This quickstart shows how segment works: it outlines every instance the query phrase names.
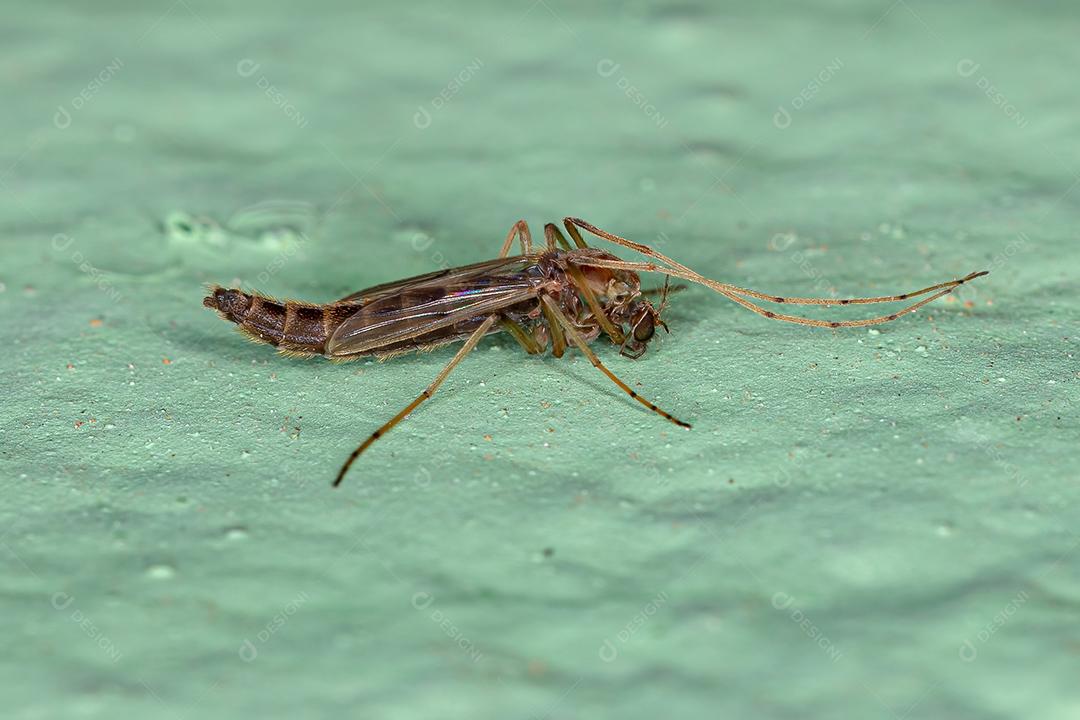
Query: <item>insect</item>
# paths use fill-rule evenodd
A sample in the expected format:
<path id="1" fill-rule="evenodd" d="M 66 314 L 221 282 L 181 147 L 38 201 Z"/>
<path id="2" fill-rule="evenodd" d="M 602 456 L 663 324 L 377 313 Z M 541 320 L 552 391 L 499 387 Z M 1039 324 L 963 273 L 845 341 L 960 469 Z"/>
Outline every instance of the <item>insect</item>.
<path id="1" fill-rule="evenodd" d="M 769 319 L 827 328 L 858 327 L 888 322 L 913 311 L 988 272 L 983 271 L 900 295 L 843 299 L 776 296 L 708 279 L 654 249 L 598 228 L 578 218 L 567 217 L 562 223 L 575 245 L 553 224 L 544 225 L 545 249 L 535 252 L 529 228 L 523 219 L 512 226 L 496 259 L 442 270 L 361 290 L 332 303 L 319 305 L 293 301 L 280 302 L 258 294 L 213 285 L 203 302 L 256 341 L 268 343 L 287 355 L 306 356 L 323 355 L 335 361 L 370 356 L 382 359 L 465 341 L 428 387 L 412 402 L 367 437 L 343 463 L 332 485 L 338 487 L 356 458 L 435 393 L 450 373 L 488 333 L 507 332 L 529 354 L 543 354 L 550 345 L 552 355 L 559 358 L 572 345 L 631 398 L 673 423 L 689 429 L 690 425 L 656 406 L 628 386 L 600 361 L 588 344 L 605 334 L 628 358 L 640 358 L 659 326 L 668 329 L 661 316 L 669 293 L 669 276 L 708 287 L 743 307 Z M 861 320 L 827 321 L 779 313 L 761 307 L 755 300 L 788 305 L 852 305 L 903 301 L 921 296 L 925 297 L 891 314 Z M 628 261 L 586 244 L 581 231 L 644 255 L 649 261 Z M 662 290 L 641 290 L 640 271 L 666 275 Z M 520 241 L 521 255 L 508 256 L 515 239 Z M 648 298 L 660 294 L 659 308 Z"/>

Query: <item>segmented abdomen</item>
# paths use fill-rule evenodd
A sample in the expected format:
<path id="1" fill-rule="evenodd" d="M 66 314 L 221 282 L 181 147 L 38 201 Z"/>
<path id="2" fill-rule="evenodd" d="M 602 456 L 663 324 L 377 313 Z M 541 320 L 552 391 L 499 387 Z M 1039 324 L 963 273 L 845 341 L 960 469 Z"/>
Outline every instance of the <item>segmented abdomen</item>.
<path id="1" fill-rule="evenodd" d="M 217 310 L 225 319 L 235 323 L 251 338 L 278 347 L 284 351 L 305 354 L 323 354 L 327 340 L 342 321 L 357 310 L 358 305 L 352 304 L 318 306 L 294 301 L 281 302 L 255 294 L 247 293 L 240 290 L 215 287 L 203 301 L 204 306 Z"/>

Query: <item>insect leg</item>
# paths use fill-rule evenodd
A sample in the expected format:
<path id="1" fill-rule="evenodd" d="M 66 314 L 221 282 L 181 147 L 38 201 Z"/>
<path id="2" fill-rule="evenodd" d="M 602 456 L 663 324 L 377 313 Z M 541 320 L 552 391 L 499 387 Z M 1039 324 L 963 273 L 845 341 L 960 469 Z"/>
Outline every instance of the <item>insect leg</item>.
<path id="1" fill-rule="evenodd" d="M 475 348 L 491 327 L 498 319 L 498 315 L 490 315 L 473 332 L 435 379 L 420 395 L 400 412 L 375 431 L 359 446 L 352 453 L 342 466 L 333 484 L 334 488 L 339 486 L 352 463 L 371 445 L 390 430 L 426 400 L 431 398 L 434 393 L 458 363 Z"/>
<path id="2" fill-rule="evenodd" d="M 502 327 L 513 336 L 515 340 L 519 343 L 528 354 L 541 354 L 543 349 L 537 340 L 523 327 L 518 323 L 506 317 L 501 317 L 499 322 Z"/>
<path id="3" fill-rule="evenodd" d="M 556 307 L 545 302 L 541 304 L 541 309 L 544 315 L 552 341 L 552 355 L 557 358 L 562 358 L 566 347 L 566 339 L 559 321 L 558 317 L 562 315 L 556 308 L 558 315 L 552 314 L 551 307 Z"/>
<path id="4" fill-rule="evenodd" d="M 571 246 L 564 235 L 558 229 L 553 223 L 547 223 L 544 227 L 546 243 L 549 251 L 556 249 L 556 244 L 560 245 L 567 250 L 572 250 Z"/>
<path id="5" fill-rule="evenodd" d="M 580 248 L 584 248 L 588 247 L 575 224 L 571 222 L 572 218 L 564 218 L 564 225 L 576 244 Z"/>
<path id="6" fill-rule="evenodd" d="M 620 328 L 611 321 L 603 310 L 594 292 L 586 281 L 580 268 L 568 262 L 568 270 L 576 288 L 585 300 L 593 315 L 603 330 L 611 339 L 614 344 L 623 344 L 626 339 Z M 571 249 L 565 237 L 554 224 L 550 223 L 545 225 L 545 236 L 549 249 L 554 249 L 555 241 L 559 242 L 567 251 Z"/>
<path id="7" fill-rule="evenodd" d="M 988 271 L 972 272 L 963 278 L 940 283 L 918 290 L 900 294 L 885 296 L 858 298 L 815 298 L 771 296 L 751 291 L 740 289 L 739 293 L 773 302 L 802 305 L 836 305 L 884 303 L 901 301 L 943 289 L 953 289 L 958 286 L 976 278 L 988 274 Z"/>
<path id="8" fill-rule="evenodd" d="M 933 287 L 942 289 L 929 297 L 890 314 L 861 320 L 839 321 L 828 321 L 783 314 L 767 310 L 741 296 L 728 285 L 710 280 L 693 272 L 659 266 L 653 263 L 641 263 L 599 259 L 587 261 L 590 266 L 650 272 L 661 272 L 706 286 L 742 306 L 769 319 L 798 324 L 820 327 L 838 328 L 843 327 L 859 327 L 884 323 L 914 311 L 934 300 L 949 294 L 959 286 L 975 278 L 989 274 L 985 271 L 972 273 L 960 279 L 947 282 Z M 916 294 L 907 294 L 910 298 Z"/>
<path id="9" fill-rule="evenodd" d="M 522 254 L 528 255 L 532 253 L 532 245 L 531 234 L 527 222 L 523 219 L 516 222 L 511 228 L 507 234 L 498 257 L 507 257 L 515 236 L 519 236 L 522 250 Z"/>
<path id="10" fill-rule="evenodd" d="M 563 220 L 568 227 L 577 226 L 597 236 L 661 261 L 685 274 L 671 273 L 677 277 L 697 282 L 724 294 L 728 292 L 773 302 L 804 305 L 833 305 L 868 304 L 900 301 L 946 288 L 950 290 L 973 279 L 989 274 L 988 271 L 973 272 L 963 278 L 933 285 L 916 291 L 896 295 L 862 298 L 814 298 L 778 296 L 707 279 L 685 266 L 649 247 L 621 237 L 600 229 L 578 218 L 567 218 Z M 656 267 L 655 272 L 667 272 L 666 268 Z M 934 295 L 940 297 L 948 291 Z M 785 319 L 792 316 L 782 316 Z M 831 322 L 824 325 L 831 326 Z"/>
<path id="11" fill-rule="evenodd" d="M 576 287 L 585 300 L 596 320 L 604 331 L 611 339 L 614 344 L 623 344 L 626 338 L 620 328 L 613 323 L 605 313 L 595 295 L 585 279 L 581 269 L 572 263 L 568 263 L 567 268 Z"/>
<path id="12" fill-rule="evenodd" d="M 647 256 L 655 258 L 672 266 L 692 272 L 689 268 L 680 264 L 657 251 L 647 246 L 608 232 L 594 226 L 580 218 L 566 217 L 563 221 L 567 229 L 573 235 L 580 237 L 577 227 L 583 229 L 598 237 L 628 248 Z M 580 244 L 584 245 L 583 239 Z"/>
<path id="13" fill-rule="evenodd" d="M 541 299 L 545 308 L 550 309 L 550 315 L 555 317 L 561 324 L 570 339 L 586 356 L 594 366 L 605 374 L 619 387 L 631 397 L 675 424 L 689 429 L 691 425 L 676 418 L 639 395 L 609 370 L 600 360 L 555 303 L 548 295 L 542 295 Z"/>
<path id="14" fill-rule="evenodd" d="M 866 319 L 842 321 L 828 321 L 777 313 L 765 309 L 746 299 L 731 293 L 722 293 L 731 300 L 756 313 L 770 319 L 797 324 L 821 327 L 837 328 L 846 327 L 860 327 L 885 323 L 896 319 L 901 316 L 915 311 L 925 305 L 952 292 L 957 285 L 950 284 L 948 288 L 940 291 L 920 301 L 901 309 L 894 313 Z"/>

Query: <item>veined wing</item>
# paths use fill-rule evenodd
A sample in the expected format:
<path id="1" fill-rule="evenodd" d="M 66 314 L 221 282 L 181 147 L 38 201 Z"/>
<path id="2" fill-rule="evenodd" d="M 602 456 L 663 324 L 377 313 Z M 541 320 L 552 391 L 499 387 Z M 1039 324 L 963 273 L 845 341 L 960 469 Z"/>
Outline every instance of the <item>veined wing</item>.
<path id="1" fill-rule="evenodd" d="M 413 286 L 379 298 L 361 306 L 336 329 L 326 345 L 327 355 L 340 356 L 367 353 L 415 339 L 422 339 L 426 342 L 443 339 L 441 335 L 431 336 L 443 330 L 448 338 L 454 338 L 454 327 L 475 318 L 481 318 L 535 296 L 535 287 L 525 275 L 472 277 L 464 283 L 446 286 L 441 283 L 430 287 Z"/>
<path id="2" fill-rule="evenodd" d="M 436 286 L 462 285 L 471 279 L 483 275 L 499 276 L 514 275 L 535 262 L 535 256 L 516 256 L 495 259 L 453 268 L 447 268 L 413 277 L 382 284 L 355 292 L 335 302 L 342 303 L 370 303 L 382 297 L 397 294 L 404 290 Z"/>

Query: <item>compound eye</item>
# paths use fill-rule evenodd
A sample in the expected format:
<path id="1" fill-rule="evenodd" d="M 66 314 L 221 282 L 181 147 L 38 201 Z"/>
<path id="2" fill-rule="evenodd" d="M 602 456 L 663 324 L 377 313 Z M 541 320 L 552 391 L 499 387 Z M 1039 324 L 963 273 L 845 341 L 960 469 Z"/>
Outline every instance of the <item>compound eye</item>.
<path id="1" fill-rule="evenodd" d="M 647 342 L 652 338 L 655 332 L 655 326 L 652 313 L 647 312 L 635 324 L 633 334 L 635 340 L 639 342 Z"/>

